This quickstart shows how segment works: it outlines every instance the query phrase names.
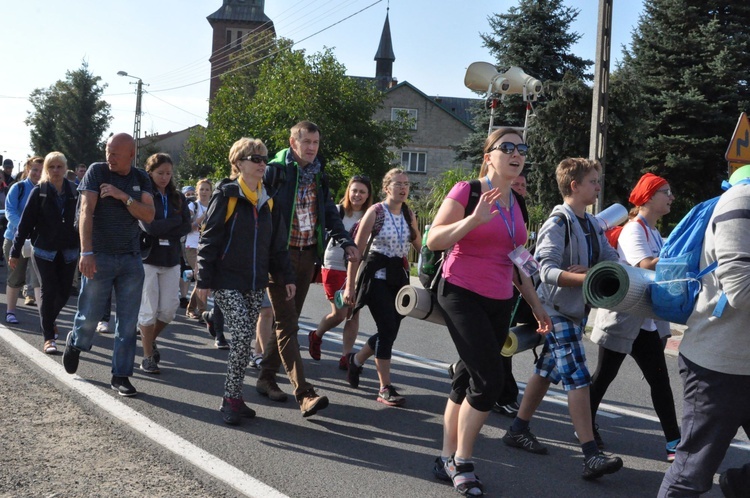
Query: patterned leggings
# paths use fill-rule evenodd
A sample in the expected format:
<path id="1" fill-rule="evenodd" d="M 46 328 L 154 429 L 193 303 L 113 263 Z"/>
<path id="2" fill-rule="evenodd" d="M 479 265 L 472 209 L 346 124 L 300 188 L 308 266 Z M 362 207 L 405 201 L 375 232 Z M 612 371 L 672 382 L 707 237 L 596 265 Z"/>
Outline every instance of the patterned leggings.
<path id="1" fill-rule="evenodd" d="M 246 370 L 251 356 L 251 345 L 255 334 L 256 326 L 265 290 L 256 290 L 243 293 L 239 291 L 222 289 L 214 291 L 214 298 L 224 315 L 225 327 L 233 334 L 228 358 L 224 397 L 231 398 L 242 398 L 242 387 Z"/>

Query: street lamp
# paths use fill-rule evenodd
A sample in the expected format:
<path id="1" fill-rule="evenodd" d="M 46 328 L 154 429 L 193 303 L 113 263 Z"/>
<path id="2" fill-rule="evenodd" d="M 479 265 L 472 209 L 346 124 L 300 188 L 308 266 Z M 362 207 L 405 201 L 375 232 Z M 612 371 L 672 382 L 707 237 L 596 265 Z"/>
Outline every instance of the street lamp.
<path id="1" fill-rule="evenodd" d="M 121 76 L 133 78 L 137 80 L 137 96 L 135 113 L 134 130 L 133 135 L 135 142 L 135 152 L 134 159 L 136 168 L 140 164 L 139 157 L 139 144 L 141 125 L 141 109 L 142 89 L 143 83 L 140 77 L 130 75 L 124 71 L 118 71 L 117 74 Z"/>

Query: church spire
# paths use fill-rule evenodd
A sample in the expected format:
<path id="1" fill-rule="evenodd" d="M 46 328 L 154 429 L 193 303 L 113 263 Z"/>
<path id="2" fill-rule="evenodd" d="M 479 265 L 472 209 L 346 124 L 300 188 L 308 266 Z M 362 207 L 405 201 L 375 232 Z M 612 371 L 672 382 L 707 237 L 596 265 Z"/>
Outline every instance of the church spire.
<path id="1" fill-rule="evenodd" d="M 374 58 L 376 62 L 376 75 L 377 87 L 382 91 L 386 90 L 390 86 L 392 79 L 392 67 L 395 60 L 390 29 L 388 8 L 381 36 L 380 43 Z"/>

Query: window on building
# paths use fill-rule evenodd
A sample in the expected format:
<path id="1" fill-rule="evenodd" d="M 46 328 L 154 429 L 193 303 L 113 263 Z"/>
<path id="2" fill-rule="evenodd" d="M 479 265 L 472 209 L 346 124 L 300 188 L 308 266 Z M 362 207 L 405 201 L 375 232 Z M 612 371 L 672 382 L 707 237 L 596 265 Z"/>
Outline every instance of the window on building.
<path id="1" fill-rule="evenodd" d="M 237 30 L 235 44 L 235 49 L 237 49 L 241 48 L 242 43 L 243 39 L 243 31 L 239 30 Z"/>
<path id="2" fill-rule="evenodd" d="M 395 108 L 395 107 L 391 109 L 391 121 L 401 121 L 405 123 L 407 129 L 417 130 L 418 110 L 409 108 Z"/>
<path id="3" fill-rule="evenodd" d="M 226 31 L 226 46 L 231 46 L 232 38 L 232 30 L 228 29 Z"/>
<path id="4" fill-rule="evenodd" d="M 410 173 L 426 173 L 426 152 L 420 152 L 402 151 L 401 165 L 404 170 Z"/>

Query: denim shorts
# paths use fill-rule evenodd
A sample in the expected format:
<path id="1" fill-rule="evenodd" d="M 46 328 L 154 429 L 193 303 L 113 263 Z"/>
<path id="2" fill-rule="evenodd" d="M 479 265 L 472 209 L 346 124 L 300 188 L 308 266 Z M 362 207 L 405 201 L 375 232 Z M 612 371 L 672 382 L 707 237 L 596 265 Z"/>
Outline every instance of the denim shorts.
<path id="1" fill-rule="evenodd" d="M 535 373 L 549 380 L 556 385 L 562 380 L 564 390 L 568 391 L 589 386 L 591 382 L 591 376 L 587 367 L 584 347 L 582 341 L 582 327 L 561 316 L 552 316 L 553 330 L 547 337 L 544 348 L 535 368 Z"/>

